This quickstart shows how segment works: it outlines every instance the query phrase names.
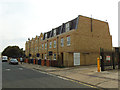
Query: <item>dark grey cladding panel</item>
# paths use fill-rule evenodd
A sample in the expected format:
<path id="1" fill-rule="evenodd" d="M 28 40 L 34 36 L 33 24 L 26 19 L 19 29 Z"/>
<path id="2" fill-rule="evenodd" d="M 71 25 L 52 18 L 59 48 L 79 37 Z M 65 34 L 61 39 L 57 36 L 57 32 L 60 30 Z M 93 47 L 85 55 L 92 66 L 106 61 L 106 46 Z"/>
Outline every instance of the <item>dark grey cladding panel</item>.
<path id="1" fill-rule="evenodd" d="M 60 26 L 57 28 L 56 35 L 59 35 L 61 30 L 61 26 Z"/>
<path id="2" fill-rule="evenodd" d="M 45 34 L 47 33 L 44 33 L 43 38 L 44 41 L 45 39 Z"/>
<path id="3" fill-rule="evenodd" d="M 53 37 L 53 32 L 54 30 L 52 28 L 51 32 L 51 36 L 49 37 Z"/>
<path id="4" fill-rule="evenodd" d="M 70 30 L 77 28 L 76 27 L 77 22 L 77 18 L 73 19 L 70 23 Z"/>
<path id="5" fill-rule="evenodd" d="M 47 38 L 50 38 L 50 32 L 51 31 L 47 32 Z"/>
<path id="6" fill-rule="evenodd" d="M 61 27 L 60 34 L 65 32 L 65 24 L 63 23 Z"/>
<path id="7" fill-rule="evenodd" d="M 57 35 L 61 34 L 65 32 L 65 24 L 67 23 L 63 23 L 62 25 L 56 28 L 55 27 L 56 31 L 56 35 Z M 75 29 L 76 29 L 77 22 L 77 18 L 76 18 L 72 20 L 68 22 L 66 22 L 70 24 L 70 30 Z M 54 29 L 51 30 L 52 31 L 47 32 L 47 39 L 48 38 L 53 37 Z M 46 33 L 44 33 L 43 40 L 45 40 L 45 35 Z"/>
<path id="8" fill-rule="evenodd" d="M 50 38 L 52 34 L 52 29 L 50 32 L 49 38 Z"/>

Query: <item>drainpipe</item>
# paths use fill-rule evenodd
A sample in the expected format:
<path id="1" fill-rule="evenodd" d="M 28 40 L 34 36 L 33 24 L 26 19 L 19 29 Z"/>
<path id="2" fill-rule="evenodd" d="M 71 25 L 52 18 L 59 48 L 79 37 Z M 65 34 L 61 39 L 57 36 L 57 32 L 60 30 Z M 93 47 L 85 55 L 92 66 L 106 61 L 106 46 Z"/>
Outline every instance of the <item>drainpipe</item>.
<path id="1" fill-rule="evenodd" d="M 57 67 L 58 65 L 59 55 L 59 51 L 58 50 L 59 49 L 58 45 L 59 47 L 58 43 L 59 37 L 57 36 Z"/>
<path id="2" fill-rule="evenodd" d="M 93 31 L 92 24 L 92 14 L 91 17 L 91 33 Z"/>
<path id="3" fill-rule="evenodd" d="M 48 59 L 48 39 L 47 42 L 47 48 L 46 46 L 47 50 L 47 61 Z"/>

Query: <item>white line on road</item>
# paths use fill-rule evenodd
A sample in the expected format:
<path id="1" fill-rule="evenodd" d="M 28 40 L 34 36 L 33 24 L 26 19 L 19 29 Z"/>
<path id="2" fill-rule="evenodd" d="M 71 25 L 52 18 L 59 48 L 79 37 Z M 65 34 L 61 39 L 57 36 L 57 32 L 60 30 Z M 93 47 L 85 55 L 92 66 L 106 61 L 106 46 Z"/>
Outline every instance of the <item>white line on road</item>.
<path id="1" fill-rule="evenodd" d="M 6 69 L 4 70 L 10 71 L 10 69 Z"/>
<path id="2" fill-rule="evenodd" d="M 19 68 L 19 70 L 23 70 L 23 68 Z"/>

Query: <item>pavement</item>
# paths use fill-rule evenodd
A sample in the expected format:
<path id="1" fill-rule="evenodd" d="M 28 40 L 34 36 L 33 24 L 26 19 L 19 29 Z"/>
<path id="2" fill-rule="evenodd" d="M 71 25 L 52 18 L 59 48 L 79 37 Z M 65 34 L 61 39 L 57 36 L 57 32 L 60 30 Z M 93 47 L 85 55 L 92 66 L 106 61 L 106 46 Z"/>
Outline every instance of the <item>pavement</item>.
<path id="1" fill-rule="evenodd" d="M 77 82 L 82 83 L 89 86 L 104 88 L 113 88 L 118 90 L 118 89 L 120 82 L 120 77 L 119 79 L 120 74 L 117 73 L 120 71 L 116 70 L 111 70 L 99 72 L 97 71 L 97 67 L 96 65 L 84 66 L 71 67 L 63 68 L 51 67 L 43 66 L 35 64 L 32 64 L 24 63 L 20 65 L 23 67 L 24 67 L 37 70 L 51 74 L 58 76 L 60 76 L 64 78 L 69 79 L 69 80 Z"/>

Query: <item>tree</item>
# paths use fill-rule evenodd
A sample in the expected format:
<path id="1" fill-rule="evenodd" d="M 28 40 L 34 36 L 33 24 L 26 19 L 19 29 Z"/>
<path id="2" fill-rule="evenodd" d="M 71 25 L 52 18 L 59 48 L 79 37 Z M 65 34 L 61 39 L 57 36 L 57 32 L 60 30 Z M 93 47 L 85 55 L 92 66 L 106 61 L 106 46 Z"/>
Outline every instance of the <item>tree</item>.
<path id="1" fill-rule="evenodd" d="M 22 47 L 21 49 L 17 46 L 9 46 L 5 48 L 2 53 L 3 56 L 6 56 L 14 58 L 23 57 L 25 56 L 25 52 L 24 52 Z"/>

